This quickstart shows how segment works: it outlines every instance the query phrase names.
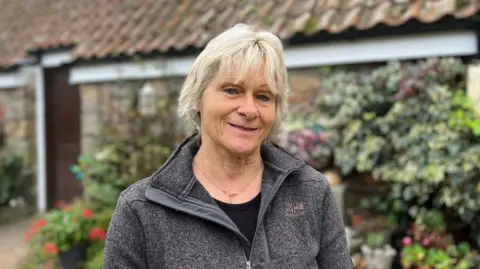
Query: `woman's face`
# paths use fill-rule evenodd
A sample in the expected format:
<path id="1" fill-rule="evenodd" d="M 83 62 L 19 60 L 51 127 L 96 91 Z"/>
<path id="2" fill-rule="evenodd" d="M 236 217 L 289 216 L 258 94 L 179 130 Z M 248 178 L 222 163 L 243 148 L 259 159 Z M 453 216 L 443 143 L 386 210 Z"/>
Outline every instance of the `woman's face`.
<path id="1" fill-rule="evenodd" d="M 269 133 L 275 119 L 276 111 L 275 95 L 270 90 L 267 85 L 264 75 L 264 68 L 262 64 L 258 69 L 254 69 L 249 72 L 240 80 L 237 78 L 235 70 L 227 74 L 220 73 L 214 81 L 204 90 L 202 101 L 198 108 L 201 120 L 201 131 L 202 139 L 206 139 L 210 141 L 212 145 L 219 147 L 234 155 L 246 155 L 254 153 L 259 149 L 262 143 Z"/>

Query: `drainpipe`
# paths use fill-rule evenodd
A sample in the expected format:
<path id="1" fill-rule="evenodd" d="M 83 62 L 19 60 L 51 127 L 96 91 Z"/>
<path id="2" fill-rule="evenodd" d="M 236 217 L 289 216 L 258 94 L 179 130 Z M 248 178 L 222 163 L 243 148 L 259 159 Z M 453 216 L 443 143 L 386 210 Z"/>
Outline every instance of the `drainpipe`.
<path id="1" fill-rule="evenodd" d="M 35 85 L 36 119 L 36 143 L 37 165 L 37 207 L 38 211 L 43 212 L 47 210 L 47 189 L 46 166 L 46 141 L 45 118 L 45 106 L 44 71 L 42 65 L 34 66 L 35 80 Z"/>
<path id="2" fill-rule="evenodd" d="M 16 62 L 17 65 L 21 67 L 26 79 L 23 83 L 35 88 L 35 122 L 36 126 L 35 130 L 36 144 L 36 180 L 37 202 L 37 212 L 45 212 L 47 209 L 47 191 L 46 168 L 46 143 L 45 120 L 44 73 L 42 65 L 40 64 L 39 57 L 29 56 Z"/>

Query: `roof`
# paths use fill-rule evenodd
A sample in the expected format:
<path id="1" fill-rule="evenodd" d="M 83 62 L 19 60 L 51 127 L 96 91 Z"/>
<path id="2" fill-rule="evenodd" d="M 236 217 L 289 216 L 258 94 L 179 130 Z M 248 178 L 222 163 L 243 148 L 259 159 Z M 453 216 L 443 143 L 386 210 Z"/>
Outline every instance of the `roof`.
<path id="1" fill-rule="evenodd" d="M 410 20 L 417 20 L 424 23 L 431 23 L 448 15 L 459 19 L 474 16 L 480 9 L 480 0 L 296 0 L 128 0 L 0 0 L 0 67 L 8 67 L 14 65 L 16 61 L 25 57 L 29 51 L 36 49 L 45 50 L 74 45 L 73 52 L 74 59 L 100 59 L 114 56 L 156 52 L 181 51 L 189 47 L 201 48 L 215 35 L 239 22 L 245 22 L 271 31 L 283 39 L 288 39 L 297 33 L 312 34 L 319 32 L 339 33 L 350 28 L 365 30 L 380 24 L 391 26 L 401 25 Z"/>

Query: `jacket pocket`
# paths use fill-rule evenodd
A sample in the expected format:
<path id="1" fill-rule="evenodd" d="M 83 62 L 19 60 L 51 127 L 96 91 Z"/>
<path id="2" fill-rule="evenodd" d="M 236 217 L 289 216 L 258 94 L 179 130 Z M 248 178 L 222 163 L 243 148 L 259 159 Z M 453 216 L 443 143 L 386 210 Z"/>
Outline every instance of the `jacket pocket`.
<path id="1" fill-rule="evenodd" d="M 316 262 L 316 254 L 309 252 L 305 252 L 303 253 L 297 254 L 289 256 L 285 256 L 271 261 L 259 264 L 253 266 L 252 269 L 318 269 L 318 266 Z"/>

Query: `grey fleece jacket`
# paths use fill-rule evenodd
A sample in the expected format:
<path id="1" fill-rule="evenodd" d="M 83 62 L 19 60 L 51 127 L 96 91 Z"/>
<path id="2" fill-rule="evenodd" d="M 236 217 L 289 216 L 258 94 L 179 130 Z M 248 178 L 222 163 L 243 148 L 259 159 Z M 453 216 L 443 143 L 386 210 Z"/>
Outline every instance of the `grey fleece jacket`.
<path id="1" fill-rule="evenodd" d="M 161 168 L 150 177 L 133 184 L 120 195 L 107 235 L 103 269 L 133 268 L 142 269 L 214 268 L 223 269 L 249 268 L 260 269 L 308 269 L 312 268 L 345 269 L 353 268 L 347 245 L 343 222 L 333 195 L 324 176 L 275 145 L 271 144 L 263 146 L 261 152 L 265 166 L 262 187 L 262 195 L 257 227 L 252 244 L 242 235 L 232 220 L 221 210 L 194 176 L 192 168 L 192 159 L 198 150 L 198 136 L 191 136 L 184 141 Z"/>

